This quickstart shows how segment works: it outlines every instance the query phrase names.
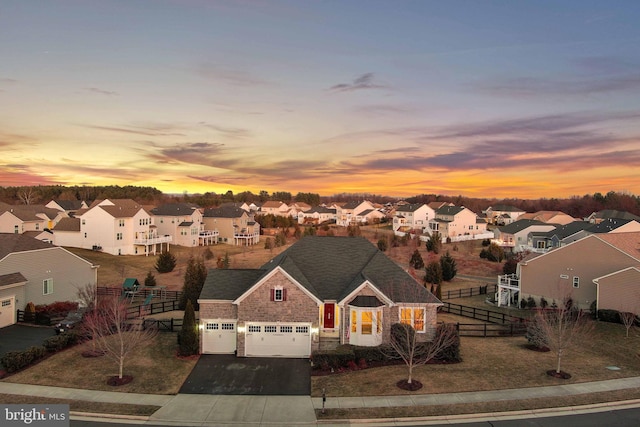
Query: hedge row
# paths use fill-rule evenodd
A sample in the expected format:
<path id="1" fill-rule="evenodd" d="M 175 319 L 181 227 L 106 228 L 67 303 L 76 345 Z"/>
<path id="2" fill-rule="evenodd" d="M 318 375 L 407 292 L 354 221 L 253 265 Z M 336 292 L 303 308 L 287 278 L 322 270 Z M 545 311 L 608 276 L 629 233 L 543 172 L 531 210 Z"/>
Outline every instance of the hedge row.
<path id="1" fill-rule="evenodd" d="M 311 358 L 313 365 L 313 369 L 320 370 L 337 370 L 345 368 L 353 368 L 353 366 L 365 367 L 372 364 L 391 362 L 400 359 L 400 356 L 394 351 L 390 345 L 385 345 L 373 347 L 366 347 L 350 345 L 340 345 L 335 350 L 321 351 L 313 351 Z M 457 342 L 453 345 L 442 350 L 433 360 L 442 363 L 455 363 L 461 361 L 460 352 L 460 342 L 458 337 Z M 421 343 L 420 345 L 430 345 L 427 343 Z"/>
<path id="2" fill-rule="evenodd" d="M 49 353 L 54 353 L 75 344 L 79 341 L 79 335 L 73 331 L 47 338 L 41 346 L 33 346 L 23 351 L 14 351 L 5 353 L 0 359 L 0 364 L 3 365 L 8 373 L 14 372 L 24 368 L 43 358 Z"/>

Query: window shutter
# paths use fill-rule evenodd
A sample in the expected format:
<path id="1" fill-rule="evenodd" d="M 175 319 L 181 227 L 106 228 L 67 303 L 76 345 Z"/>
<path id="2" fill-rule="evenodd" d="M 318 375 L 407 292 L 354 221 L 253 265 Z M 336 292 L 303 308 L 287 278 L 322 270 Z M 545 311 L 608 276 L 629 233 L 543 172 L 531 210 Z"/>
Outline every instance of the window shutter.
<path id="1" fill-rule="evenodd" d="M 288 290 L 284 289 L 282 291 L 282 300 L 285 301 L 287 300 L 287 291 Z"/>
<path id="2" fill-rule="evenodd" d="M 275 299 L 275 289 L 270 289 L 270 301 L 274 301 Z"/>

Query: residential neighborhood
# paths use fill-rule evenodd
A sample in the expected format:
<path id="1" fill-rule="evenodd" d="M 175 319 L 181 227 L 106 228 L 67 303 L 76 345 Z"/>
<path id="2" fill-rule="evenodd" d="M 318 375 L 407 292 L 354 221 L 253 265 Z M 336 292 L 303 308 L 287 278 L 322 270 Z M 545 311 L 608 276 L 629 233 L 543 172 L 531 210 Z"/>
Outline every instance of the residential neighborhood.
<path id="1" fill-rule="evenodd" d="M 24 313 L 29 302 L 40 308 L 65 301 L 79 303 L 78 290 L 84 286 L 96 289 L 98 296 L 114 292 L 142 322 L 181 322 L 184 311 L 163 313 L 166 307 L 175 307 L 188 277 L 184 266 L 190 258 L 202 263 L 207 275 L 196 297 L 197 354 L 202 363 L 224 357 L 243 360 L 311 361 L 310 382 L 319 384 L 313 360 L 348 349 L 381 349 L 394 343 L 394 325 L 410 325 L 418 342 L 428 344 L 438 339 L 439 325 L 454 318 L 463 343 L 479 332 L 475 326 L 471 331 L 463 314 L 454 315 L 454 307 L 481 322 L 486 337 L 492 329 L 511 334 L 510 341 L 525 340 L 521 322 L 534 312 L 529 306 L 552 308 L 571 300 L 573 306 L 587 313 L 630 312 L 640 311 L 640 294 L 636 286 L 640 271 L 640 217 L 616 209 L 573 218 L 560 211 L 540 210 L 530 213 L 499 205 L 478 212 L 454 203 L 378 203 L 367 201 L 337 202 L 308 207 L 301 203 L 225 203 L 207 208 L 191 202 L 138 203 L 132 199 L 109 198 L 72 204 L 53 200 L 46 205 L 33 205 L 21 210 L 19 205 L 1 205 L 10 225 L 0 236 L 0 331 L 27 324 Z M 435 259 L 426 246 L 435 236 L 458 263 L 458 272 L 485 277 L 479 282 L 461 278 L 435 286 L 409 264 L 409 255 L 416 250 L 426 259 Z M 514 272 L 503 273 L 502 264 L 480 259 L 479 252 L 488 245 L 503 250 L 506 259 L 518 260 Z M 156 271 L 154 264 L 162 252 L 177 255 L 180 270 L 166 276 Z M 193 377 L 185 377 L 183 387 L 218 383 L 193 363 Z M 266 230 L 259 226 L 263 216 L 288 218 L 288 235 L 282 226 Z M 135 258 L 140 268 L 126 267 L 113 271 L 112 260 Z M 284 247 L 265 247 L 266 235 L 283 234 Z M 451 299 L 453 292 L 473 294 L 479 292 L 471 307 L 465 298 Z M 379 239 L 396 240 L 398 246 L 380 249 Z M 207 261 L 203 257 L 207 249 L 218 255 Z M 482 320 L 501 315 L 506 323 Z M 221 257 L 232 253 L 227 268 Z M 146 285 L 149 274 L 159 283 Z M 293 232 L 294 226 L 302 229 L 298 238 Z M 106 284 L 100 277 L 112 277 Z"/>

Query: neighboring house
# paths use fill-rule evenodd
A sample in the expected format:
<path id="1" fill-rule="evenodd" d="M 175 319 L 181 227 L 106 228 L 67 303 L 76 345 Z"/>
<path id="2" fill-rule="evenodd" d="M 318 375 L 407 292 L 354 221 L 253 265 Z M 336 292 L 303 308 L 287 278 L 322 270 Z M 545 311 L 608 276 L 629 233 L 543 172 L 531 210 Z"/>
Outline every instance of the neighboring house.
<path id="1" fill-rule="evenodd" d="M 428 233 L 438 232 L 443 239 L 448 238 L 454 238 L 460 236 L 471 236 L 486 233 L 486 223 L 484 220 L 478 221 L 478 217 L 475 213 L 465 207 L 450 205 L 446 205 L 435 211 L 435 217 L 428 222 Z"/>
<path id="2" fill-rule="evenodd" d="M 448 206 L 454 206 L 454 204 L 449 202 L 433 201 L 435 202 L 429 202 L 428 205 L 430 208 L 434 210 L 434 212 L 443 207 Z"/>
<path id="3" fill-rule="evenodd" d="M 393 218 L 393 231 L 408 232 L 414 230 L 418 230 L 421 232 L 428 227 L 428 221 L 435 218 L 435 211 L 425 204 L 421 204 L 405 204 L 397 207 Z"/>
<path id="4" fill-rule="evenodd" d="M 260 208 L 260 214 L 270 214 L 278 216 L 290 216 L 290 210 L 289 206 L 285 203 L 281 201 L 265 201 Z"/>
<path id="5" fill-rule="evenodd" d="M 414 325 L 422 341 L 432 336 L 436 326 L 437 308 L 443 304 L 420 284 L 367 240 L 362 238 L 340 237 L 305 237 L 258 269 L 211 269 L 198 299 L 201 329 L 201 353 L 236 353 L 241 357 L 309 357 L 313 351 L 322 348 L 334 348 L 339 344 L 374 346 L 389 342 L 391 324 L 402 322 Z"/>
<path id="6" fill-rule="evenodd" d="M 66 213 L 67 215 L 72 216 L 78 211 L 82 209 L 87 209 L 88 205 L 84 201 L 76 200 L 52 200 L 44 206 L 58 210 Z"/>
<path id="7" fill-rule="evenodd" d="M 340 226 L 347 226 L 367 222 L 366 216 L 361 215 L 366 211 L 372 212 L 375 208 L 369 201 L 352 201 L 340 205 L 336 204 L 336 224 Z"/>
<path id="8" fill-rule="evenodd" d="M 507 225 L 519 219 L 519 217 L 527 212 L 514 206 L 506 205 L 502 204 L 502 205 L 491 206 L 482 212 L 486 214 L 487 220 L 490 224 L 499 225 Z"/>
<path id="9" fill-rule="evenodd" d="M 193 247 L 218 243 L 218 232 L 215 230 L 205 230 L 203 226 L 203 213 L 196 205 L 183 203 L 171 203 L 162 205 L 152 209 L 153 221 L 159 235 L 168 235 L 172 236 L 172 243 L 187 247 Z"/>
<path id="10" fill-rule="evenodd" d="M 336 220 L 336 208 L 328 208 L 324 206 L 317 206 L 305 211 L 298 213 L 298 224 L 320 224 Z"/>
<path id="11" fill-rule="evenodd" d="M 540 231 L 529 232 L 527 239 L 527 246 L 532 250 L 536 252 L 544 252 L 570 243 L 586 236 L 583 232 L 593 224 L 585 221 L 574 221 L 567 224 L 557 226 L 552 230 L 544 232 Z"/>
<path id="12" fill-rule="evenodd" d="M 32 302 L 36 305 L 52 303 L 58 301 L 74 301 L 78 299 L 78 289 L 87 285 L 95 286 L 97 282 L 97 266 L 63 248 L 55 246 L 21 234 L 10 234 L 2 233 L 0 237 L 0 328 L 17 322 L 16 309 L 24 310 L 28 303 Z"/>
<path id="13" fill-rule="evenodd" d="M 525 219 L 521 219 L 507 225 L 498 227 L 493 230 L 494 234 L 494 238 L 492 242 L 504 248 L 509 249 L 514 252 L 519 252 L 534 249 L 528 245 L 529 241 L 529 234 L 537 232 L 549 232 L 557 227 L 552 224 L 547 224 L 540 221 Z"/>
<path id="14" fill-rule="evenodd" d="M 593 283 L 597 285 L 597 309 L 604 309 L 615 310 L 621 312 L 629 312 L 640 315 L 640 269 L 637 267 L 630 267 L 593 279 Z"/>
<path id="15" fill-rule="evenodd" d="M 535 220 L 546 223 L 553 224 L 565 225 L 576 221 L 576 219 L 560 211 L 540 211 L 533 213 L 526 213 L 519 216 L 519 219 L 528 219 Z"/>
<path id="16" fill-rule="evenodd" d="M 223 206 L 216 208 L 205 209 L 202 220 L 204 225 L 205 230 L 217 231 L 219 241 L 226 243 L 245 246 L 259 243 L 260 237 L 260 227 L 244 209 L 232 206 Z"/>
<path id="17" fill-rule="evenodd" d="M 585 218 L 585 221 L 588 221 L 594 224 L 598 224 L 603 221 L 611 219 L 634 220 L 640 222 L 640 217 L 625 211 L 611 210 L 603 210 L 601 211 L 592 213 L 592 214 Z"/>
<path id="18" fill-rule="evenodd" d="M 516 276 L 510 278 L 511 286 L 506 286 L 505 276 L 499 276 L 498 286 L 502 294 L 519 292 L 519 300 L 531 297 L 540 305 L 540 300 L 543 296 L 550 306 L 553 302 L 559 304 L 569 295 L 575 305 L 583 309 L 589 309 L 591 305 L 598 297 L 598 293 L 610 291 L 612 285 L 626 279 L 624 275 L 610 276 L 631 267 L 640 268 L 640 252 L 638 244 L 640 240 L 640 232 L 633 233 L 612 233 L 591 235 L 543 254 L 537 254 L 525 259 L 518 264 Z M 628 295 L 627 291 L 616 293 L 609 293 L 610 298 L 605 298 L 605 304 L 609 307 L 619 303 L 623 306 Z M 597 283 L 604 283 L 602 290 L 598 291 Z M 638 286 L 631 282 L 628 286 Z M 612 298 L 618 302 L 613 303 Z M 631 274 L 631 278 L 636 276 Z"/>
<path id="19" fill-rule="evenodd" d="M 10 205 L 2 203 L 0 206 L 0 233 L 8 233 L 21 234 L 26 232 L 35 231 L 37 232 L 53 228 L 60 219 L 68 216 L 65 212 L 40 205 Z"/>
<path id="20" fill-rule="evenodd" d="M 66 220 L 54 227 L 53 232 L 54 243 L 59 246 L 66 246 L 97 250 L 116 255 L 139 255 L 160 252 L 172 242 L 172 236 L 159 234 L 156 227 L 153 223 L 152 215 L 143 207 L 131 199 L 107 199 L 94 201 L 88 209 L 77 212 L 75 217 Z"/>

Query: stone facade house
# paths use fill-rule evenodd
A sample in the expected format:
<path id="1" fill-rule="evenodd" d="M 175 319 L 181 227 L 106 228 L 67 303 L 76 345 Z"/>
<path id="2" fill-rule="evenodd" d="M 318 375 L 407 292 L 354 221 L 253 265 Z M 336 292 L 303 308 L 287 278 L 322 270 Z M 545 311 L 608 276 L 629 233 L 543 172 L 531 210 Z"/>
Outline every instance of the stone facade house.
<path id="1" fill-rule="evenodd" d="M 305 237 L 258 269 L 211 269 L 199 297 L 202 353 L 235 353 L 241 357 L 309 357 L 314 350 L 334 348 L 339 344 L 351 344 L 365 346 L 376 346 L 389 341 L 391 324 L 401 322 L 412 324 L 422 340 L 429 340 L 436 328 L 437 307 L 443 304 L 425 288 L 366 239 L 347 237 Z"/>

